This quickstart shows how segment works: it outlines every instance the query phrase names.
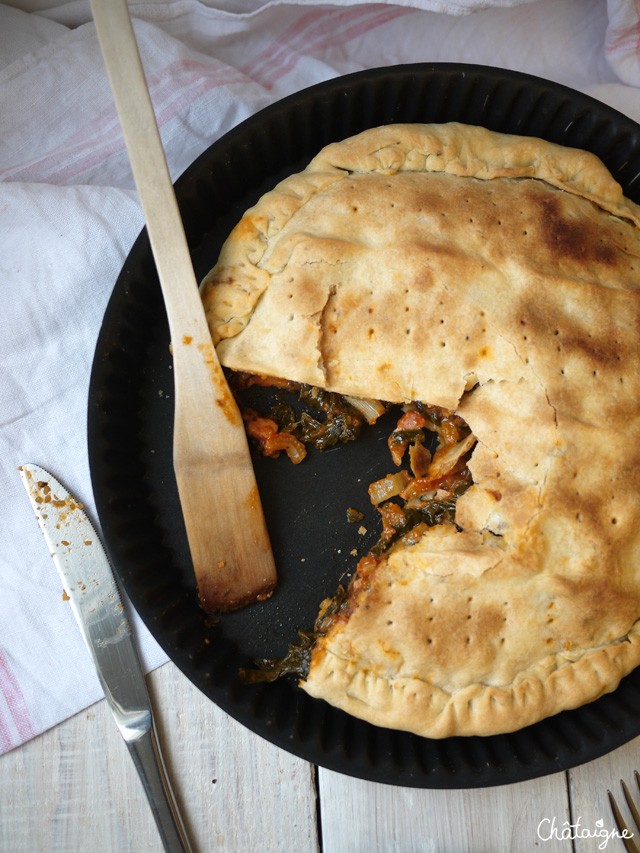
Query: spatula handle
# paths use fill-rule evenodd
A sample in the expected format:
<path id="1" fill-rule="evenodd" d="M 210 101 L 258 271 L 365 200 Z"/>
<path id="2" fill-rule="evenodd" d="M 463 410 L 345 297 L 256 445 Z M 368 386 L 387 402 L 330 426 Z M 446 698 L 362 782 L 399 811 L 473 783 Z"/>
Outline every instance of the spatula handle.
<path id="1" fill-rule="evenodd" d="M 92 13 L 126 144 L 133 174 L 147 224 L 147 229 L 164 297 L 172 339 L 175 329 L 191 328 L 194 321 L 204 322 L 198 289 L 186 238 L 135 36 L 125 0 L 91 0 Z"/>

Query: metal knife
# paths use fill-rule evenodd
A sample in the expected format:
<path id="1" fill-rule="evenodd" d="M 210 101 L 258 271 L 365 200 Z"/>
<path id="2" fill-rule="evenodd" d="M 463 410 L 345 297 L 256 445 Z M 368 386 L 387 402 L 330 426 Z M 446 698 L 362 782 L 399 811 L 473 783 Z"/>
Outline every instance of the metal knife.
<path id="1" fill-rule="evenodd" d="M 41 529 L 46 540 L 85 643 L 96 667 L 97 673 L 119 730 L 126 743 L 140 777 L 165 849 L 169 851 L 192 851 L 170 784 L 159 745 L 149 696 L 123 603 L 109 561 L 98 537 L 81 504 L 47 471 L 35 464 L 22 464 L 19 471 Z"/>

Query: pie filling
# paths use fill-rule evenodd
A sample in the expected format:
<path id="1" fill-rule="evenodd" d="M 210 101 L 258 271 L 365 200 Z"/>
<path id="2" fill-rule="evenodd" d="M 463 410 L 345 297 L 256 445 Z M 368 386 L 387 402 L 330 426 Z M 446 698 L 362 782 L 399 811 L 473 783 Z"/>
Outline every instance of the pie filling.
<path id="1" fill-rule="evenodd" d="M 243 389 L 257 385 L 276 388 L 276 403 L 264 414 L 239 402 L 248 436 L 254 448 L 265 457 L 277 457 L 284 452 L 294 464 L 302 463 L 310 448 L 321 450 L 357 439 L 363 429 L 394 408 L 398 409 L 397 424 L 388 437 L 387 443 L 395 470 L 370 484 L 367 492 L 381 519 L 381 533 L 375 545 L 358 562 L 355 574 L 347 587 L 340 586 L 334 595 L 324 600 L 312 630 L 300 630 L 283 659 L 256 659 L 256 669 L 243 670 L 241 674 L 246 682 L 272 681 L 288 673 L 304 678 L 308 674 L 312 648 L 336 621 L 347 619 L 357 596 L 370 582 L 376 567 L 384 556 L 396 548 L 405 548 L 418 542 L 428 528 L 442 523 L 455 524 L 456 501 L 474 481 L 467 464 L 476 441 L 465 421 L 453 411 L 416 401 L 401 407 L 380 401 L 348 397 L 306 384 L 237 372 L 229 372 L 230 385 L 238 397 Z M 356 509 L 347 508 L 347 521 L 354 522 L 362 518 Z"/>

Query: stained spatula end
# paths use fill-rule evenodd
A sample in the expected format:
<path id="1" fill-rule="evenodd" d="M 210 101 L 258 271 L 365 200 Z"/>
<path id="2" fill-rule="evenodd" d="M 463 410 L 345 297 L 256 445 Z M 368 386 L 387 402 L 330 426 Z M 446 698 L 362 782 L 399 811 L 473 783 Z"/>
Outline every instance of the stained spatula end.
<path id="1" fill-rule="evenodd" d="M 205 612 L 210 613 L 230 612 L 260 601 L 264 601 L 272 595 L 276 585 L 276 579 L 265 575 L 262 585 L 257 586 L 253 577 L 251 588 L 246 590 L 241 594 L 238 589 L 238 567 L 218 564 L 200 580 L 198 587 L 198 593 L 200 605 Z"/>
<path id="2" fill-rule="evenodd" d="M 255 557 L 243 557 L 236 552 L 226 557 L 209 558 L 205 564 L 201 565 L 194 564 L 200 606 L 206 613 L 230 612 L 254 603 L 268 599 L 272 594 L 277 584 L 276 570 L 269 550 L 265 554 L 261 564 L 256 565 Z M 250 564 L 245 561 L 252 560 Z"/>

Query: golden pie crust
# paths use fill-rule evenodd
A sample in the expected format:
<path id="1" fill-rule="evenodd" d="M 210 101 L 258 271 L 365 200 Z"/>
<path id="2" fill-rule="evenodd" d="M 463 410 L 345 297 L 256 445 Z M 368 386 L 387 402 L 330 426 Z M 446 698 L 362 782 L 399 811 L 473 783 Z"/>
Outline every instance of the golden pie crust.
<path id="1" fill-rule="evenodd" d="M 596 156 L 536 139 L 498 134 L 481 128 L 454 123 L 443 125 L 393 125 L 373 129 L 324 148 L 302 173 L 287 178 L 249 210 L 232 232 L 203 287 L 203 301 L 221 362 L 230 368 L 313 384 L 344 394 L 402 403 L 417 400 L 457 411 L 478 439 L 469 464 L 475 482 L 457 502 L 456 523 L 432 527 L 415 545 L 391 549 L 315 647 L 303 690 L 371 723 L 436 738 L 458 735 L 488 735 L 515 730 L 563 710 L 578 707 L 611 690 L 640 662 L 640 370 L 640 213 Z"/>

